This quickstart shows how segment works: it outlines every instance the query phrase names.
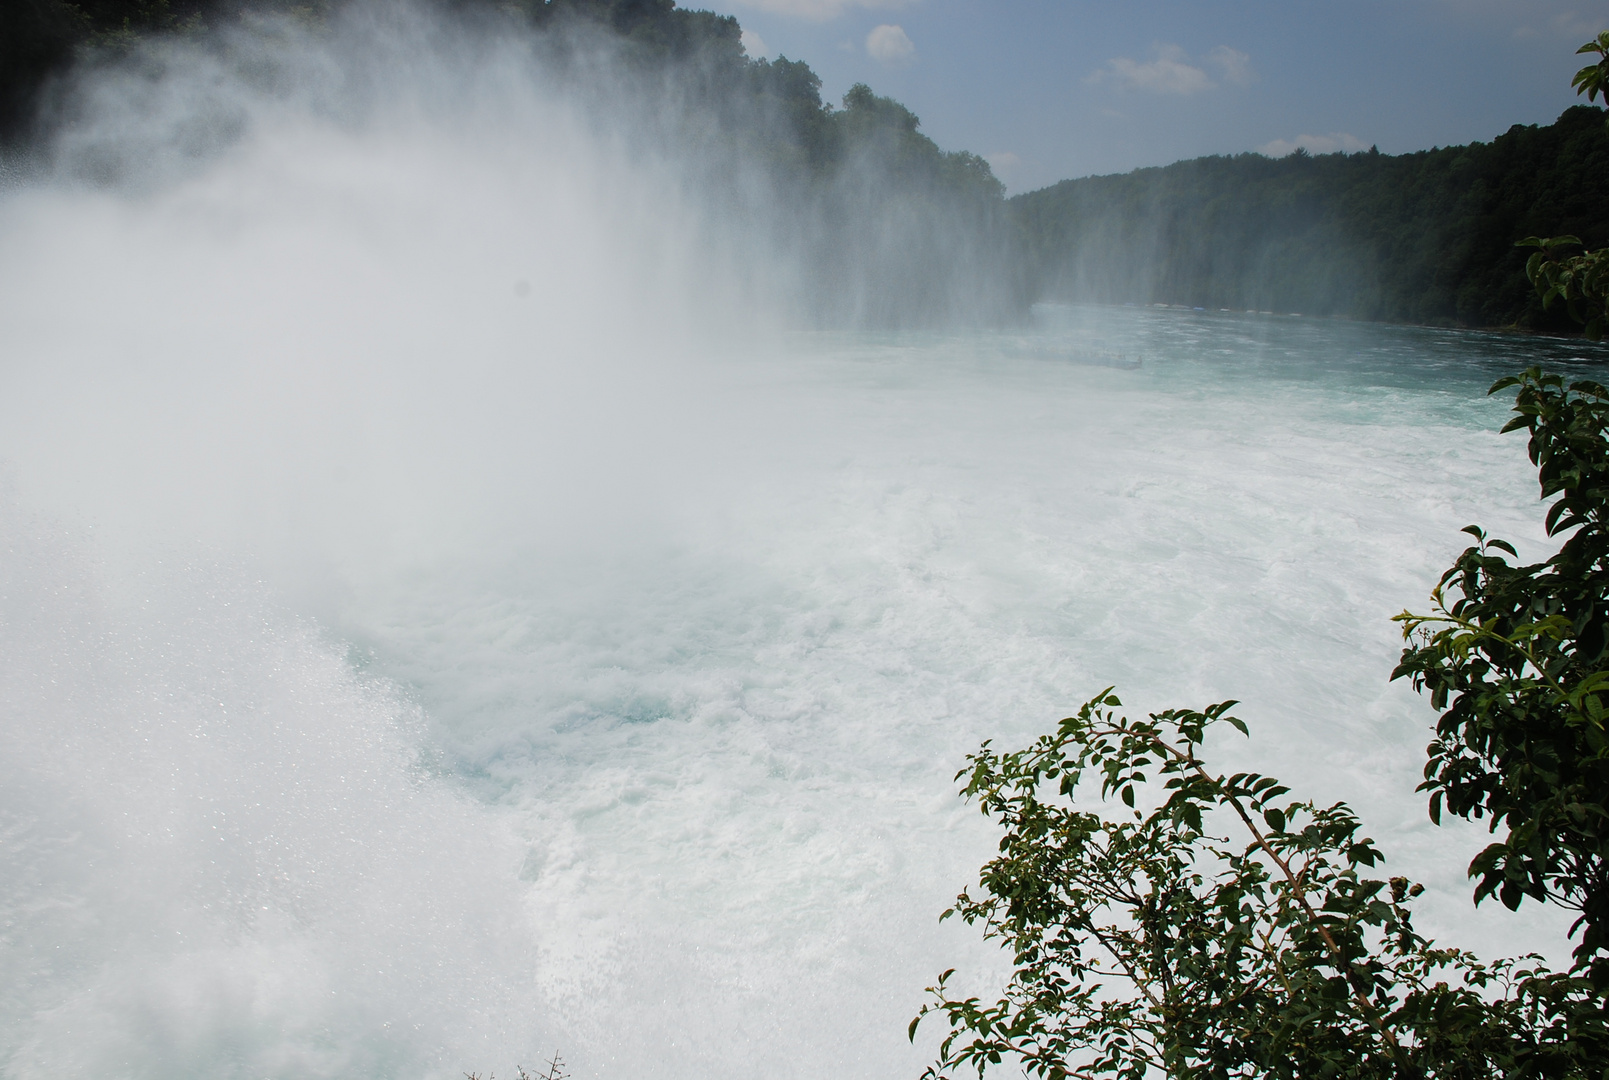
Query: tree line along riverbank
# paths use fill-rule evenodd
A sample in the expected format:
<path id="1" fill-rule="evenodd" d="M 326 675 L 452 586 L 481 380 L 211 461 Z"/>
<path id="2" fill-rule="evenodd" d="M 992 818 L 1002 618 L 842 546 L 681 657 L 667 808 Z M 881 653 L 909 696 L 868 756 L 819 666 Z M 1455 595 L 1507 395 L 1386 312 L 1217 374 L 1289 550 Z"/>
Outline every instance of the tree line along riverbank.
<path id="1" fill-rule="evenodd" d="M 1569 108 L 1551 125 L 1516 126 L 1488 141 L 1391 156 L 1371 151 L 1273 159 L 1254 153 L 1205 157 L 1123 174 L 1072 179 L 1008 199 L 986 162 L 973 152 L 943 150 L 921 132 L 919 118 L 898 102 L 856 85 L 837 105 L 822 100 L 820 80 L 804 61 L 746 57 L 737 19 L 656 0 L 450 0 L 439 5 L 454 20 L 529 34 L 560 68 L 578 40 L 610 42 L 621 61 L 611 76 L 655 85 L 673 74 L 684 106 L 702 122 L 673 129 L 720 173 L 737 158 L 769 177 L 773 198 L 731 209 L 798 259 L 813 315 L 819 322 L 900 325 L 946 318 L 1010 320 L 1037 300 L 1153 304 L 1292 312 L 1379 321 L 1575 332 L 1564 310 L 1545 311 L 1525 275 L 1524 236 L 1574 234 L 1591 247 L 1609 244 L 1609 138 L 1600 108 Z M 69 72 L 117 63 L 153 38 L 202 38 L 268 12 L 316 26 L 340 9 L 339 0 L 20 0 L 0 8 L 0 136 L 15 149 L 73 120 Z"/>

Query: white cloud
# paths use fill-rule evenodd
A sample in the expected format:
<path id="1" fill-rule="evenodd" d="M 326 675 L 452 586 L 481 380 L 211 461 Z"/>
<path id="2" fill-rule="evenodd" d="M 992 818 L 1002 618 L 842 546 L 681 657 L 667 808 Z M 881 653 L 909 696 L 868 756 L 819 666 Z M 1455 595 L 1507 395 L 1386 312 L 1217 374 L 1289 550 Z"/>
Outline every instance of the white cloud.
<path id="1" fill-rule="evenodd" d="M 1235 86 L 1247 86 L 1256 80 L 1250 66 L 1250 58 L 1247 54 L 1226 46 L 1220 45 L 1207 54 L 1207 61 L 1220 70 L 1222 82 Z"/>
<path id="2" fill-rule="evenodd" d="M 1147 62 L 1122 57 L 1110 59 L 1106 67 L 1092 74 L 1088 81 L 1093 83 L 1114 82 L 1124 88 L 1158 93 L 1188 96 L 1212 89 L 1220 85 L 1203 67 L 1202 62 L 1218 70 L 1223 83 L 1239 86 L 1247 85 L 1255 78 L 1248 55 L 1224 45 L 1212 50 L 1201 63 L 1194 62 L 1180 45 L 1160 43 L 1154 47 L 1155 57 Z"/>
<path id="3" fill-rule="evenodd" d="M 1091 81 L 1105 81 L 1109 79 L 1126 88 L 1185 95 L 1193 94 L 1213 87 L 1212 81 L 1205 71 L 1188 63 L 1188 58 L 1181 46 L 1164 44 L 1156 47 L 1157 57 L 1148 63 L 1120 57 L 1109 60 L 1107 68 L 1097 72 Z"/>
<path id="4" fill-rule="evenodd" d="M 904 30 L 898 25 L 883 24 L 876 27 L 868 34 L 865 43 L 867 53 L 875 59 L 887 65 L 905 64 L 913 61 L 916 51 L 916 47 Z"/>
<path id="5" fill-rule="evenodd" d="M 831 20 L 852 9 L 895 9 L 911 6 L 920 0 L 736 0 L 744 6 L 773 14 L 819 22 Z"/>
<path id="6" fill-rule="evenodd" d="M 752 59 L 758 59 L 770 56 L 770 50 L 759 34 L 751 30 L 744 29 L 741 34 L 741 42 L 747 56 Z"/>
<path id="7" fill-rule="evenodd" d="M 1368 149 L 1368 144 L 1348 133 L 1336 132 L 1324 135 L 1301 134 L 1290 140 L 1277 139 L 1256 148 L 1257 152 L 1272 158 L 1284 157 L 1301 148 L 1312 154 L 1327 154 L 1341 151 L 1354 152 Z"/>

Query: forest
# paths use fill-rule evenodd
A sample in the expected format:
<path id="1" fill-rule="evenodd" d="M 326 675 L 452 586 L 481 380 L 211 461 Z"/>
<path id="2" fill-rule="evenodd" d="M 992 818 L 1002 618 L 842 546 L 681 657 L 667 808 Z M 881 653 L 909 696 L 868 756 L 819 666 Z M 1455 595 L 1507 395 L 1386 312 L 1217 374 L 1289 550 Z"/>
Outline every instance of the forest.
<path id="1" fill-rule="evenodd" d="M 1609 138 L 1601 108 L 1584 105 L 1569 108 L 1550 126 L 1514 126 L 1494 140 L 1394 156 L 1377 152 L 1312 156 L 1300 150 L 1279 160 L 1253 153 L 1206 157 L 1124 174 L 1070 180 L 1012 199 L 1037 296 L 1050 299 L 1260 310 L 1422 324 L 1574 330 L 1562 308 L 1545 312 L 1524 271 L 1528 253 L 1514 242 L 1529 235 L 1573 234 L 1593 249 L 1609 241 Z"/>

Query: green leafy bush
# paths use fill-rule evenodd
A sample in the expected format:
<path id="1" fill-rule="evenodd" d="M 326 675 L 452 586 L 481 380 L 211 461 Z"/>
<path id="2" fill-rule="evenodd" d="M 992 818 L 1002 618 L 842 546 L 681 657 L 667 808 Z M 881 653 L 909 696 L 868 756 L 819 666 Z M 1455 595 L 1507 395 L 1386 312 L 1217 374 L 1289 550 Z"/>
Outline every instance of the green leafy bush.
<path id="1" fill-rule="evenodd" d="M 950 911 L 1013 951 L 1015 971 L 996 1002 L 953 996 L 947 971 L 910 1027 L 912 1040 L 925 1017 L 936 1014 L 949 1023 L 928 1078 L 1013 1060 L 1031 1075 L 1047 1077 L 1406 1077 L 1584 1076 L 1567 1050 L 1554 999 L 1580 993 L 1569 978 L 1545 972 L 1536 957 L 1485 965 L 1467 952 L 1436 947 L 1413 928 L 1410 905 L 1422 888 L 1403 877 L 1370 877 L 1382 856 L 1348 807 L 1294 800 L 1276 779 L 1255 774 L 1215 775 L 1201 754 L 1202 739 L 1216 725 L 1246 729 L 1224 702 L 1201 711 L 1169 710 L 1135 722 L 1114 712 L 1120 702 L 1108 689 L 1025 750 L 999 754 L 987 744 L 969 759 L 963 792 L 1004 827 L 998 855 L 982 869 L 979 894 L 963 893 Z M 1122 802 L 1117 814 L 1084 808 L 1082 788 L 1097 786 L 1101 797 Z M 1161 799 L 1152 809 L 1141 808 L 1148 792 Z"/>

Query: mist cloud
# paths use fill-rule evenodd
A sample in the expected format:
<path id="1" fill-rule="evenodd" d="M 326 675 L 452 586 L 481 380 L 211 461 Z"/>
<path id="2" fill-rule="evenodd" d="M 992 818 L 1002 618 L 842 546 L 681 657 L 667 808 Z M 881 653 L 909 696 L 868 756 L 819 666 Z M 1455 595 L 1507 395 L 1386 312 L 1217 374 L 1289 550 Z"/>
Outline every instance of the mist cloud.
<path id="1" fill-rule="evenodd" d="M 992 170 L 1003 179 L 1009 178 L 1022 164 L 1022 159 L 1018 154 L 1008 151 L 998 151 L 984 155 Z"/>
<path id="2" fill-rule="evenodd" d="M 757 59 L 769 56 L 771 51 L 759 34 L 752 30 L 744 29 L 741 35 L 741 42 L 745 52 L 751 59 Z"/>

